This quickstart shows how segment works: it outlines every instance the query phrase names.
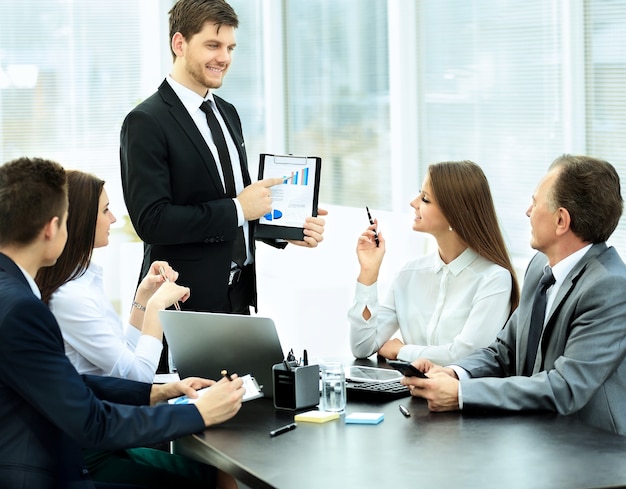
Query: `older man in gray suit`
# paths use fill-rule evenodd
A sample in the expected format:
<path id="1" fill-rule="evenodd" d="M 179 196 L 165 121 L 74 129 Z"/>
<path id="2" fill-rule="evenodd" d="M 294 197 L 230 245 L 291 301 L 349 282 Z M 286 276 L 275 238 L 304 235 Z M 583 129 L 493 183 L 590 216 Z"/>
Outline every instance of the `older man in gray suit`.
<path id="1" fill-rule="evenodd" d="M 415 360 L 414 365 L 428 374 L 429 379 L 404 378 L 402 382 L 409 387 L 413 395 L 425 398 L 432 412 L 462 409 L 546 410 L 574 416 L 591 425 L 626 436 L 626 267 L 614 248 L 605 243 L 618 224 L 623 207 L 618 174 L 610 163 L 589 157 L 565 155 L 556 159 L 534 193 L 532 203 L 527 212 L 532 228 L 531 246 L 538 251 L 529 264 L 525 277 L 520 304 L 494 342 L 488 347 L 477 351 L 455 365 L 441 368 L 424 359 Z M 532 346 L 531 319 L 534 297 L 546 268 L 555 277 L 547 285 L 547 306 L 540 316 L 536 347 Z"/>

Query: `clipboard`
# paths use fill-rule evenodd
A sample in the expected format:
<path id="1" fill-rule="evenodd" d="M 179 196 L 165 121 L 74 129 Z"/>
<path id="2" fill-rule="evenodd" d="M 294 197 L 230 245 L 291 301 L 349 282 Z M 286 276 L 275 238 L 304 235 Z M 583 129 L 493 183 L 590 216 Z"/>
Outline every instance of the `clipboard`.
<path id="1" fill-rule="evenodd" d="M 271 187 L 272 201 L 272 211 L 261 217 L 255 231 L 255 238 L 303 240 L 304 236 L 304 223 L 307 216 L 317 217 L 321 164 L 321 158 L 312 156 L 277 155 L 271 154 L 261 154 L 259 165 L 259 180 L 266 178 L 280 177 L 284 179 L 282 184 Z"/>

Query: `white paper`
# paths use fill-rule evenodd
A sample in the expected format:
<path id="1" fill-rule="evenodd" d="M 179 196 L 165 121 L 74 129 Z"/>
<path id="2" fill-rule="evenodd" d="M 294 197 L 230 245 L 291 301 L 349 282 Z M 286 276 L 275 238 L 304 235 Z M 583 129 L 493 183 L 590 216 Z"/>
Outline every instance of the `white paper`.
<path id="1" fill-rule="evenodd" d="M 244 402 L 250 400 L 258 398 L 263 396 L 263 394 L 254 378 L 249 374 L 239 377 L 243 380 L 245 392 L 243 399 Z M 167 402 L 171 404 L 193 404 L 208 390 L 213 387 L 207 387 L 197 391 L 199 397 L 195 398 L 190 398 L 187 396 L 182 396 L 171 399 Z"/>

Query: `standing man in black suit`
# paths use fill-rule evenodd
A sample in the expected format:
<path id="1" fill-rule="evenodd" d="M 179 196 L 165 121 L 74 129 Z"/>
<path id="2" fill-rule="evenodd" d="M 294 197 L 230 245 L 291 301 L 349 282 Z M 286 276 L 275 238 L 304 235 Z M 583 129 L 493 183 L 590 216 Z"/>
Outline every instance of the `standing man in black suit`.
<path id="1" fill-rule="evenodd" d="M 256 285 L 254 255 L 254 228 L 256 219 L 271 211 L 271 186 L 283 183 L 281 178 L 269 178 L 251 184 L 241 124 L 236 108 L 210 91 L 221 86 L 232 59 L 238 18 L 232 7 L 223 0 L 179 0 L 170 11 L 170 45 L 174 61 L 172 71 L 156 92 L 128 114 L 121 129 L 121 165 L 124 196 L 131 220 L 139 236 L 144 242 L 144 257 L 141 277 L 155 259 L 168 261 L 179 273 L 179 282 L 191 288 L 191 297 L 184 306 L 188 310 L 249 314 L 251 305 L 256 307 Z M 305 239 L 294 244 L 315 247 L 322 241 L 325 221 L 319 217 L 308 217 L 304 226 Z M 238 242 L 244 250 L 242 259 L 236 259 Z M 234 180 L 234 189 L 229 184 L 229 173 Z M 269 243 L 284 248 L 284 243 Z"/>
<path id="2" fill-rule="evenodd" d="M 223 422 L 235 415 L 240 409 L 244 392 L 242 380 L 233 375 L 232 382 L 222 378 L 219 382 L 196 378 L 163 385 L 154 385 L 111 377 L 79 375 L 65 354 L 62 335 L 54 316 L 42 301 L 34 278 L 40 268 L 54 264 L 64 248 L 67 238 L 66 224 L 68 212 L 66 171 L 59 165 L 47 160 L 21 158 L 0 166 L 0 359 L 0 488 L 77 489 L 94 489 L 94 483 L 83 462 L 81 448 L 111 450 L 155 444 L 202 431 L 208 426 Z M 215 487 L 216 471 L 210 466 L 192 467 L 192 461 L 164 453 L 157 464 L 143 470 L 144 476 L 138 479 L 130 472 L 123 475 L 122 481 L 146 487 Z M 155 308 L 165 308 L 190 293 L 187 288 L 169 281 Z M 197 398 L 196 389 L 213 385 L 194 404 L 172 405 L 162 402 L 184 394 Z M 110 485 L 96 483 L 95 487 L 105 488 Z M 218 482 L 230 482 L 234 482 L 227 477 Z"/>

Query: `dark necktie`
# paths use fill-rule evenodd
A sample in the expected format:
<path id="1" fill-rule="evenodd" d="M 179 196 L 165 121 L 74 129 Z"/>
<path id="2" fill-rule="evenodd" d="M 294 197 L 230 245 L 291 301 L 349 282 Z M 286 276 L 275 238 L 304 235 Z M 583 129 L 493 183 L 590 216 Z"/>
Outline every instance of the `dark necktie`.
<path id="1" fill-rule="evenodd" d="M 232 198 L 236 197 L 236 192 L 232 165 L 225 137 L 220 125 L 213 111 L 209 101 L 205 101 L 201 104 L 200 108 L 206 115 L 207 122 L 214 142 L 216 146 L 225 186 L 226 195 Z M 246 260 L 246 251 L 245 240 L 242 227 L 239 227 L 233 248 L 233 254 L 232 261 L 236 263 L 241 268 Z"/>
<path id="2" fill-rule="evenodd" d="M 546 266 L 542 277 L 535 292 L 531 317 L 529 332 L 525 366 L 524 365 L 523 375 L 530 376 L 532 373 L 544 324 L 546 307 L 546 290 L 555 283 L 555 279 L 549 266 Z"/>

